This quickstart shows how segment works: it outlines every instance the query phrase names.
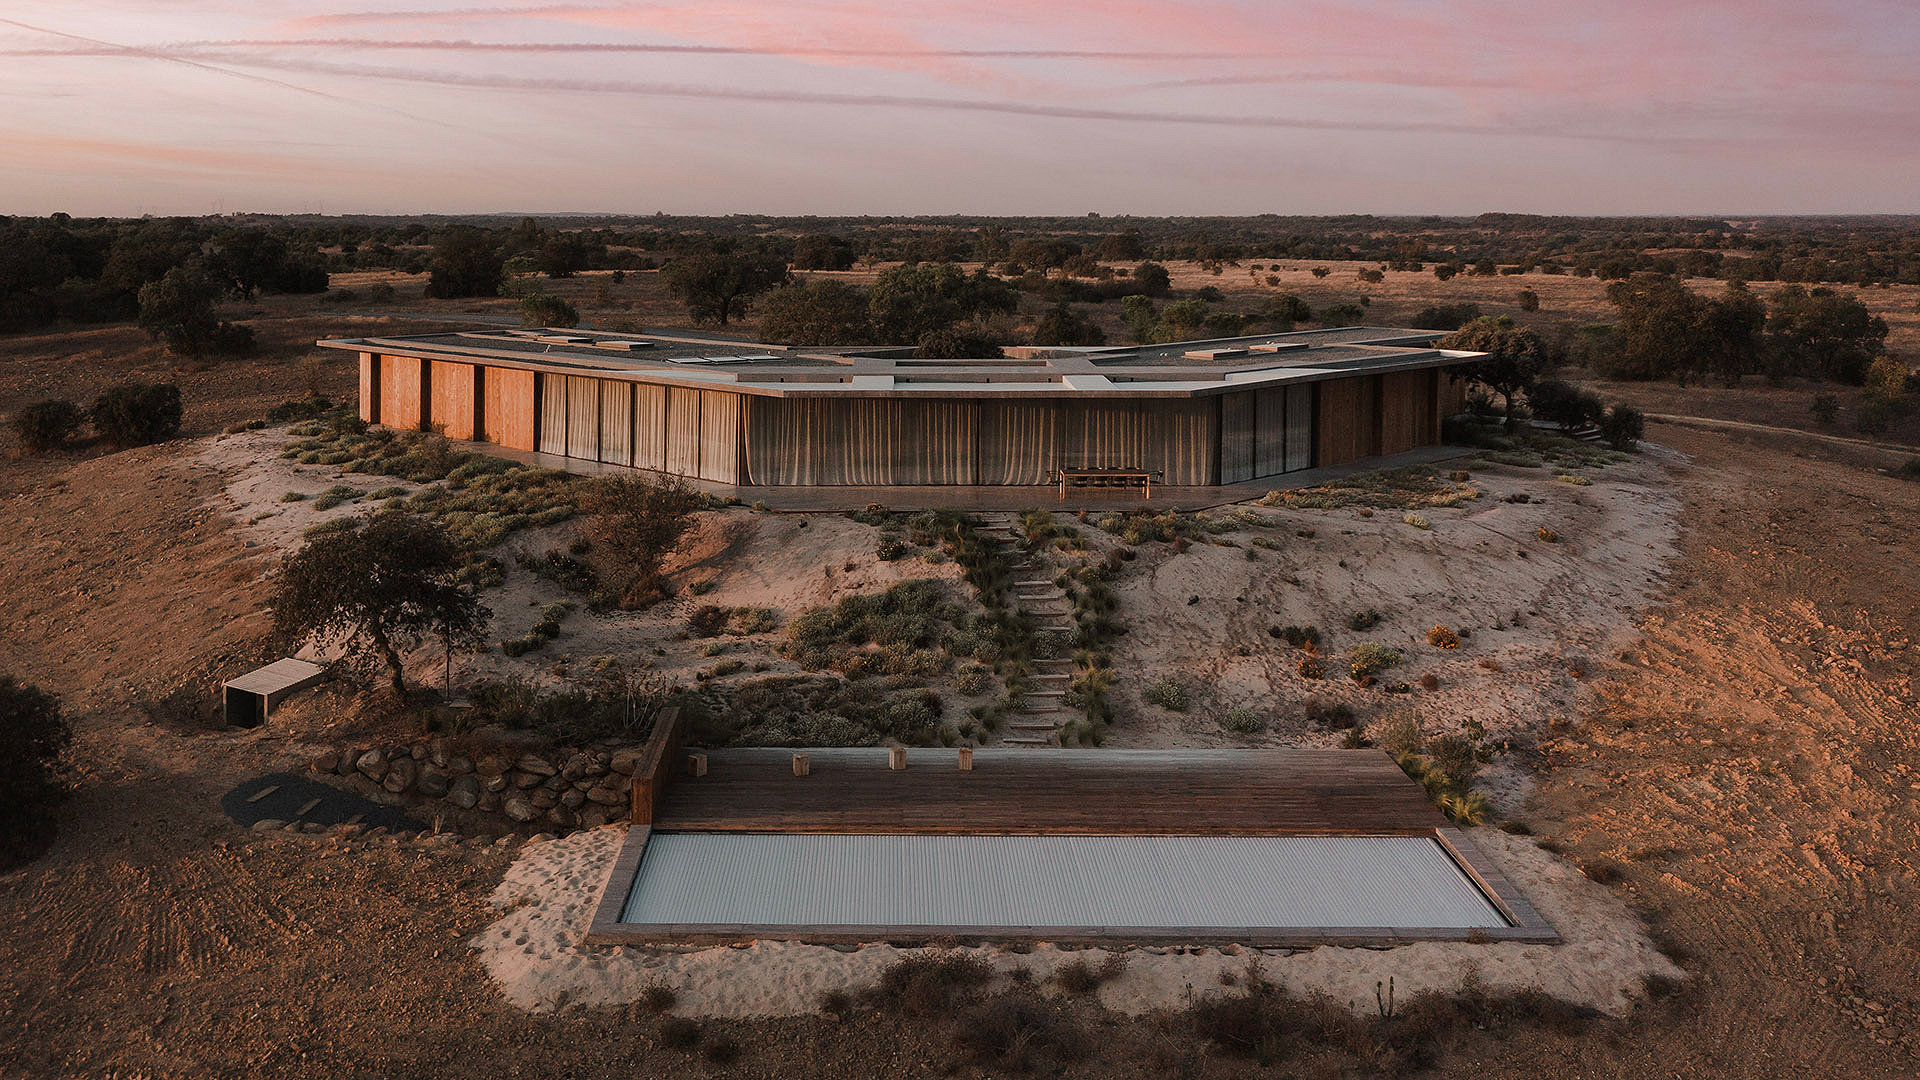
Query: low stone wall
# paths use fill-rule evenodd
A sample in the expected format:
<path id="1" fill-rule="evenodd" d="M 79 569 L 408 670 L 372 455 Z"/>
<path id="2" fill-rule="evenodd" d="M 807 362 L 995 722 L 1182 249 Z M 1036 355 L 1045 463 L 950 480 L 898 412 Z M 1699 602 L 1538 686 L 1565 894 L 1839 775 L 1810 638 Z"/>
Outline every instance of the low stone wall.
<path id="1" fill-rule="evenodd" d="M 403 744 L 349 746 L 317 758 L 311 765 L 315 771 L 362 778 L 403 801 L 443 802 L 455 810 L 497 813 L 517 824 L 547 826 L 562 830 L 628 821 L 631 814 L 630 790 L 636 759 L 644 752 L 639 746 L 609 751 L 562 750 L 515 752 L 506 749 L 467 757 L 439 738 Z"/>

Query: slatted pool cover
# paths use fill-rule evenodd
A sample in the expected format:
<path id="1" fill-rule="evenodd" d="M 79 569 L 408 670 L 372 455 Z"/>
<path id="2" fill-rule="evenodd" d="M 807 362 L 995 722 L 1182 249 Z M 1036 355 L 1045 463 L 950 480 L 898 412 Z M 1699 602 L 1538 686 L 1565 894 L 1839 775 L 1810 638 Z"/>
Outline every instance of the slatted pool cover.
<path id="1" fill-rule="evenodd" d="M 1434 839 L 1424 836 L 1127 836 L 658 833 L 650 837 L 621 922 L 685 928 L 716 926 L 827 931 L 919 927 L 1054 929 L 1099 927 L 1186 930 L 1269 928 L 1495 928 L 1510 925 Z"/>

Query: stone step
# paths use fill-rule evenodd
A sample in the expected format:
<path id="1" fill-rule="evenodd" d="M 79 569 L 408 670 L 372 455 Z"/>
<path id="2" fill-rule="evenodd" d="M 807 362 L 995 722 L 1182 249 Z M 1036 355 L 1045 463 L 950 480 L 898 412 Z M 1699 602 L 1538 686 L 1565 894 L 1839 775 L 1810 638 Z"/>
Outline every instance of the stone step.
<path id="1" fill-rule="evenodd" d="M 1053 745 L 1052 738 L 1036 735 L 1031 736 L 1021 735 L 1010 735 L 1002 740 L 1002 745 L 1016 746 L 1049 747 Z"/>
<path id="2" fill-rule="evenodd" d="M 1072 676 L 1070 673 L 1050 672 L 1037 672 L 1031 677 L 1037 680 L 1071 680 Z M 1036 661 L 1036 663 L 1051 663 L 1055 661 Z"/>

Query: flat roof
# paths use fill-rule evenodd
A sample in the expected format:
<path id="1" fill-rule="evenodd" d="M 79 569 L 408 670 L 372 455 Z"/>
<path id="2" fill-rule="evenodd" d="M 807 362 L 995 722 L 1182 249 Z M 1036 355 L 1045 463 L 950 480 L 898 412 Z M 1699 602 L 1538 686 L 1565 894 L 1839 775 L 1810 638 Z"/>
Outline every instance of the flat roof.
<path id="1" fill-rule="evenodd" d="M 1010 347 L 1007 358 L 975 360 L 917 360 L 906 349 L 790 347 L 674 331 L 621 332 L 551 328 L 477 330 L 390 337 L 323 339 L 316 344 L 333 349 L 475 363 L 656 384 L 711 388 L 769 397 L 1192 397 L 1374 372 L 1444 367 L 1469 361 L 1482 354 L 1430 347 L 1440 332 L 1373 327 L 1346 327 L 1166 344 L 1086 348 Z"/>

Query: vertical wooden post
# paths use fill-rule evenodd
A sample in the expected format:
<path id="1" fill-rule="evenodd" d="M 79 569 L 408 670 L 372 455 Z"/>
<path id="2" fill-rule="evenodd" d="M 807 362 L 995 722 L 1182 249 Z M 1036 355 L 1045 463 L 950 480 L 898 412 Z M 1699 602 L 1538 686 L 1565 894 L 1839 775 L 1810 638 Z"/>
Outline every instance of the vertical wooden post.
<path id="1" fill-rule="evenodd" d="M 907 765 L 906 747 L 890 747 L 888 757 L 890 770 L 899 771 L 906 769 Z"/>
<path id="2" fill-rule="evenodd" d="M 957 767 L 959 771 L 972 771 L 974 751 L 972 747 L 960 747 L 958 751 Z"/>
<path id="3" fill-rule="evenodd" d="M 693 777 L 704 777 L 707 772 L 708 761 L 705 753 L 696 752 L 688 754 L 687 770 L 689 775 Z"/>
<path id="4" fill-rule="evenodd" d="M 810 775 L 810 759 L 808 754 L 795 752 L 792 756 L 792 771 L 794 776 L 802 777 Z"/>

